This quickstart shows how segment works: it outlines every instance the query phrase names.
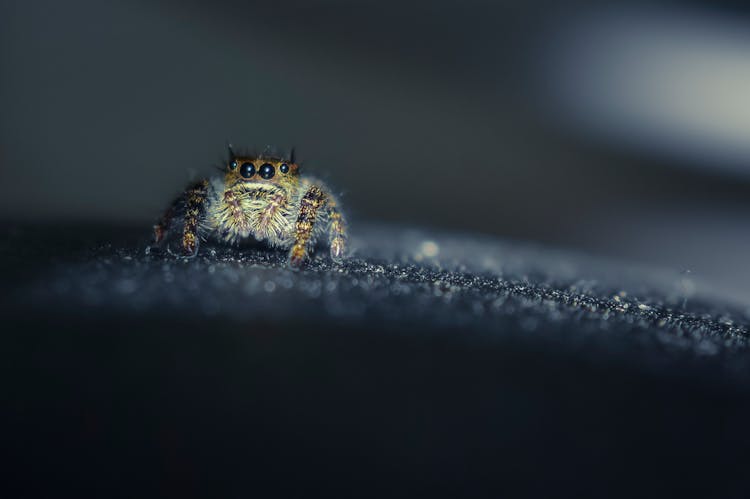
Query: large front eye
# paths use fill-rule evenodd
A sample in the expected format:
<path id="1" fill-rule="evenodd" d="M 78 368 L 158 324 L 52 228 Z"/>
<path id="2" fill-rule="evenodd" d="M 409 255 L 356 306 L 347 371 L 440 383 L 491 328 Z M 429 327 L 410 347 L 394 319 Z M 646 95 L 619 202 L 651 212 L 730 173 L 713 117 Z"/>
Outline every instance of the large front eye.
<path id="1" fill-rule="evenodd" d="M 235 159 L 234 159 L 230 162 L 229 166 L 230 170 L 233 170 L 237 168 L 238 164 L 237 160 Z"/>
<path id="2" fill-rule="evenodd" d="M 240 172 L 243 177 L 246 178 L 251 178 L 255 173 L 255 168 L 253 163 L 247 162 L 242 164 Z"/>
<path id="3" fill-rule="evenodd" d="M 269 179 L 273 177 L 275 173 L 275 170 L 273 166 L 269 163 L 264 163 L 260 168 L 259 173 L 261 177 L 265 179 Z"/>

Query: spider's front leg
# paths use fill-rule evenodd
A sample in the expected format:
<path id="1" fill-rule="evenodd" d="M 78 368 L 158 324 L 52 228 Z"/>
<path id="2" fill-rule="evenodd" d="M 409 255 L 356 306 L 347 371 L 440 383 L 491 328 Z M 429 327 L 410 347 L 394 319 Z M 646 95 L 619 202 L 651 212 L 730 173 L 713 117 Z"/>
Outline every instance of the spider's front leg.
<path id="1" fill-rule="evenodd" d="M 289 256 L 289 264 L 294 267 L 299 267 L 307 256 L 310 243 L 314 232 L 316 220 L 320 209 L 325 207 L 328 216 L 330 251 L 332 259 L 339 261 L 344 257 L 346 242 L 346 230 L 343 218 L 337 207 L 334 197 L 317 186 L 313 185 L 309 188 L 301 199 L 299 212 L 295 227 L 295 241 Z"/>
<path id="2" fill-rule="evenodd" d="M 204 180 L 188 187 L 172 204 L 154 227 L 154 243 L 159 246 L 171 236 L 176 236 L 178 231 L 181 239 L 180 243 L 181 253 L 186 256 L 194 256 L 197 252 L 199 244 L 199 227 L 205 215 L 208 193 L 208 181 Z"/>

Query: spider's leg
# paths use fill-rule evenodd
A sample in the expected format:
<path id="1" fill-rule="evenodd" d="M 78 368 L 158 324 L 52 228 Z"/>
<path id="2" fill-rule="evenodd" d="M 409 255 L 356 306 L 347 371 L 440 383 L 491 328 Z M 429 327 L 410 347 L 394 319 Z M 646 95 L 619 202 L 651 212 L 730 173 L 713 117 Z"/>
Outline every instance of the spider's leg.
<path id="1" fill-rule="evenodd" d="M 345 221 L 340 211 L 339 211 L 335 197 L 329 194 L 327 197 L 327 205 L 329 229 L 330 257 L 336 262 L 340 262 L 345 255 L 347 243 L 347 230 Z"/>
<path id="2" fill-rule="evenodd" d="M 317 215 L 319 209 L 327 201 L 327 195 L 322 191 L 320 187 L 313 185 L 304 194 L 300 202 L 300 207 L 294 230 L 294 243 L 290 251 L 289 258 L 289 264 L 294 267 L 299 267 L 308 255 L 308 247 L 312 236 Z"/>
<path id="3" fill-rule="evenodd" d="M 198 232 L 200 223 L 204 217 L 206 210 L 206 203 L 208 196 L 208 181 L 204 180 L 193 185 L 186 190 L 184 194 L 185 200 L 185 209 L 181 248 L 182 252 L 185 256 L 196 256 L 199 244 L 199 236 Z"/>
<path id="4" fill-rule="evenodd" d="M 190 256 L 196 254 L 199 241 L 198 232 L 201 223 L 204 217 L 208 191 L 208 181 L 202 181 L 188 187 L 170 206 L 154 227 L 154 244 L 161 247 L 168 239 L 180 237 L 180 251 L 183 255 Z"/>

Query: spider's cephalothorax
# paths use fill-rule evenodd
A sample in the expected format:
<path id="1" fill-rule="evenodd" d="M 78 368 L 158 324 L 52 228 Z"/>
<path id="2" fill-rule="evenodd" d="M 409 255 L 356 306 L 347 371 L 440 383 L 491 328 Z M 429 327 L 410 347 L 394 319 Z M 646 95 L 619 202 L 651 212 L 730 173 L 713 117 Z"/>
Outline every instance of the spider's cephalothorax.
<path id="1" fill-rule="evenodd" d="M 248 237 L 268 242 L 272 247 L 289 248 L 289 264 L 296 267 L 304 261 L 311 247 L 320 236 L 327 236 L 331 258 L 339 262 L 346 254 L 346 227 L 335 198 L 323 183 L 300 173 L 293 152 L 287 159 L 272 155 L 237 155 L 230 147 L 224 175 L 200 181 L 191 185 L 177 198 L 154 228 L 156 245 L 172 239 L 179 239 L 181 253 L 189 257 L 196 254 L 201 240 L 213 237 L 232 244 Z"/>

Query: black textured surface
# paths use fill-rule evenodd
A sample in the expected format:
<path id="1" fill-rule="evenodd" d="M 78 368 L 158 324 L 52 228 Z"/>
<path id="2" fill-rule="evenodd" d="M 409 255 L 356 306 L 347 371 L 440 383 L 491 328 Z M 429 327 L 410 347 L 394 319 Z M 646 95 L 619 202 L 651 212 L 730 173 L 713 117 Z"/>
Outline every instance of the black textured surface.
<path id="1" fill-rule="evenodd" d="M 20 489 L 33 492 L 55 486 L 133 493 L 155 485 L 166 495 L 201 493 L 242 496 L 259 488 L 306 493 L 337 491 L 349 495 L 433 492 L 507 491 L 530 496 L 688 493 L 740 497 L 746 490 L 747 421 L 750 415 L 747 310 L 727 304 L 689 275 L 642 268 L 490 239 L 380 227 L 363 227 L 353 236 L 354 257 L 342 266 L 330 263 L 322 251 L 302 272 L 287 269 L 284 254 L 257 247 L 230 248 L 205 245 L 194 260 L 147 252 L 143 229 L 78 226 L 15 226 L 2 241 L 6 328 L 3 351 L 10 422 L 6 443 L 15 453 Z"/>

